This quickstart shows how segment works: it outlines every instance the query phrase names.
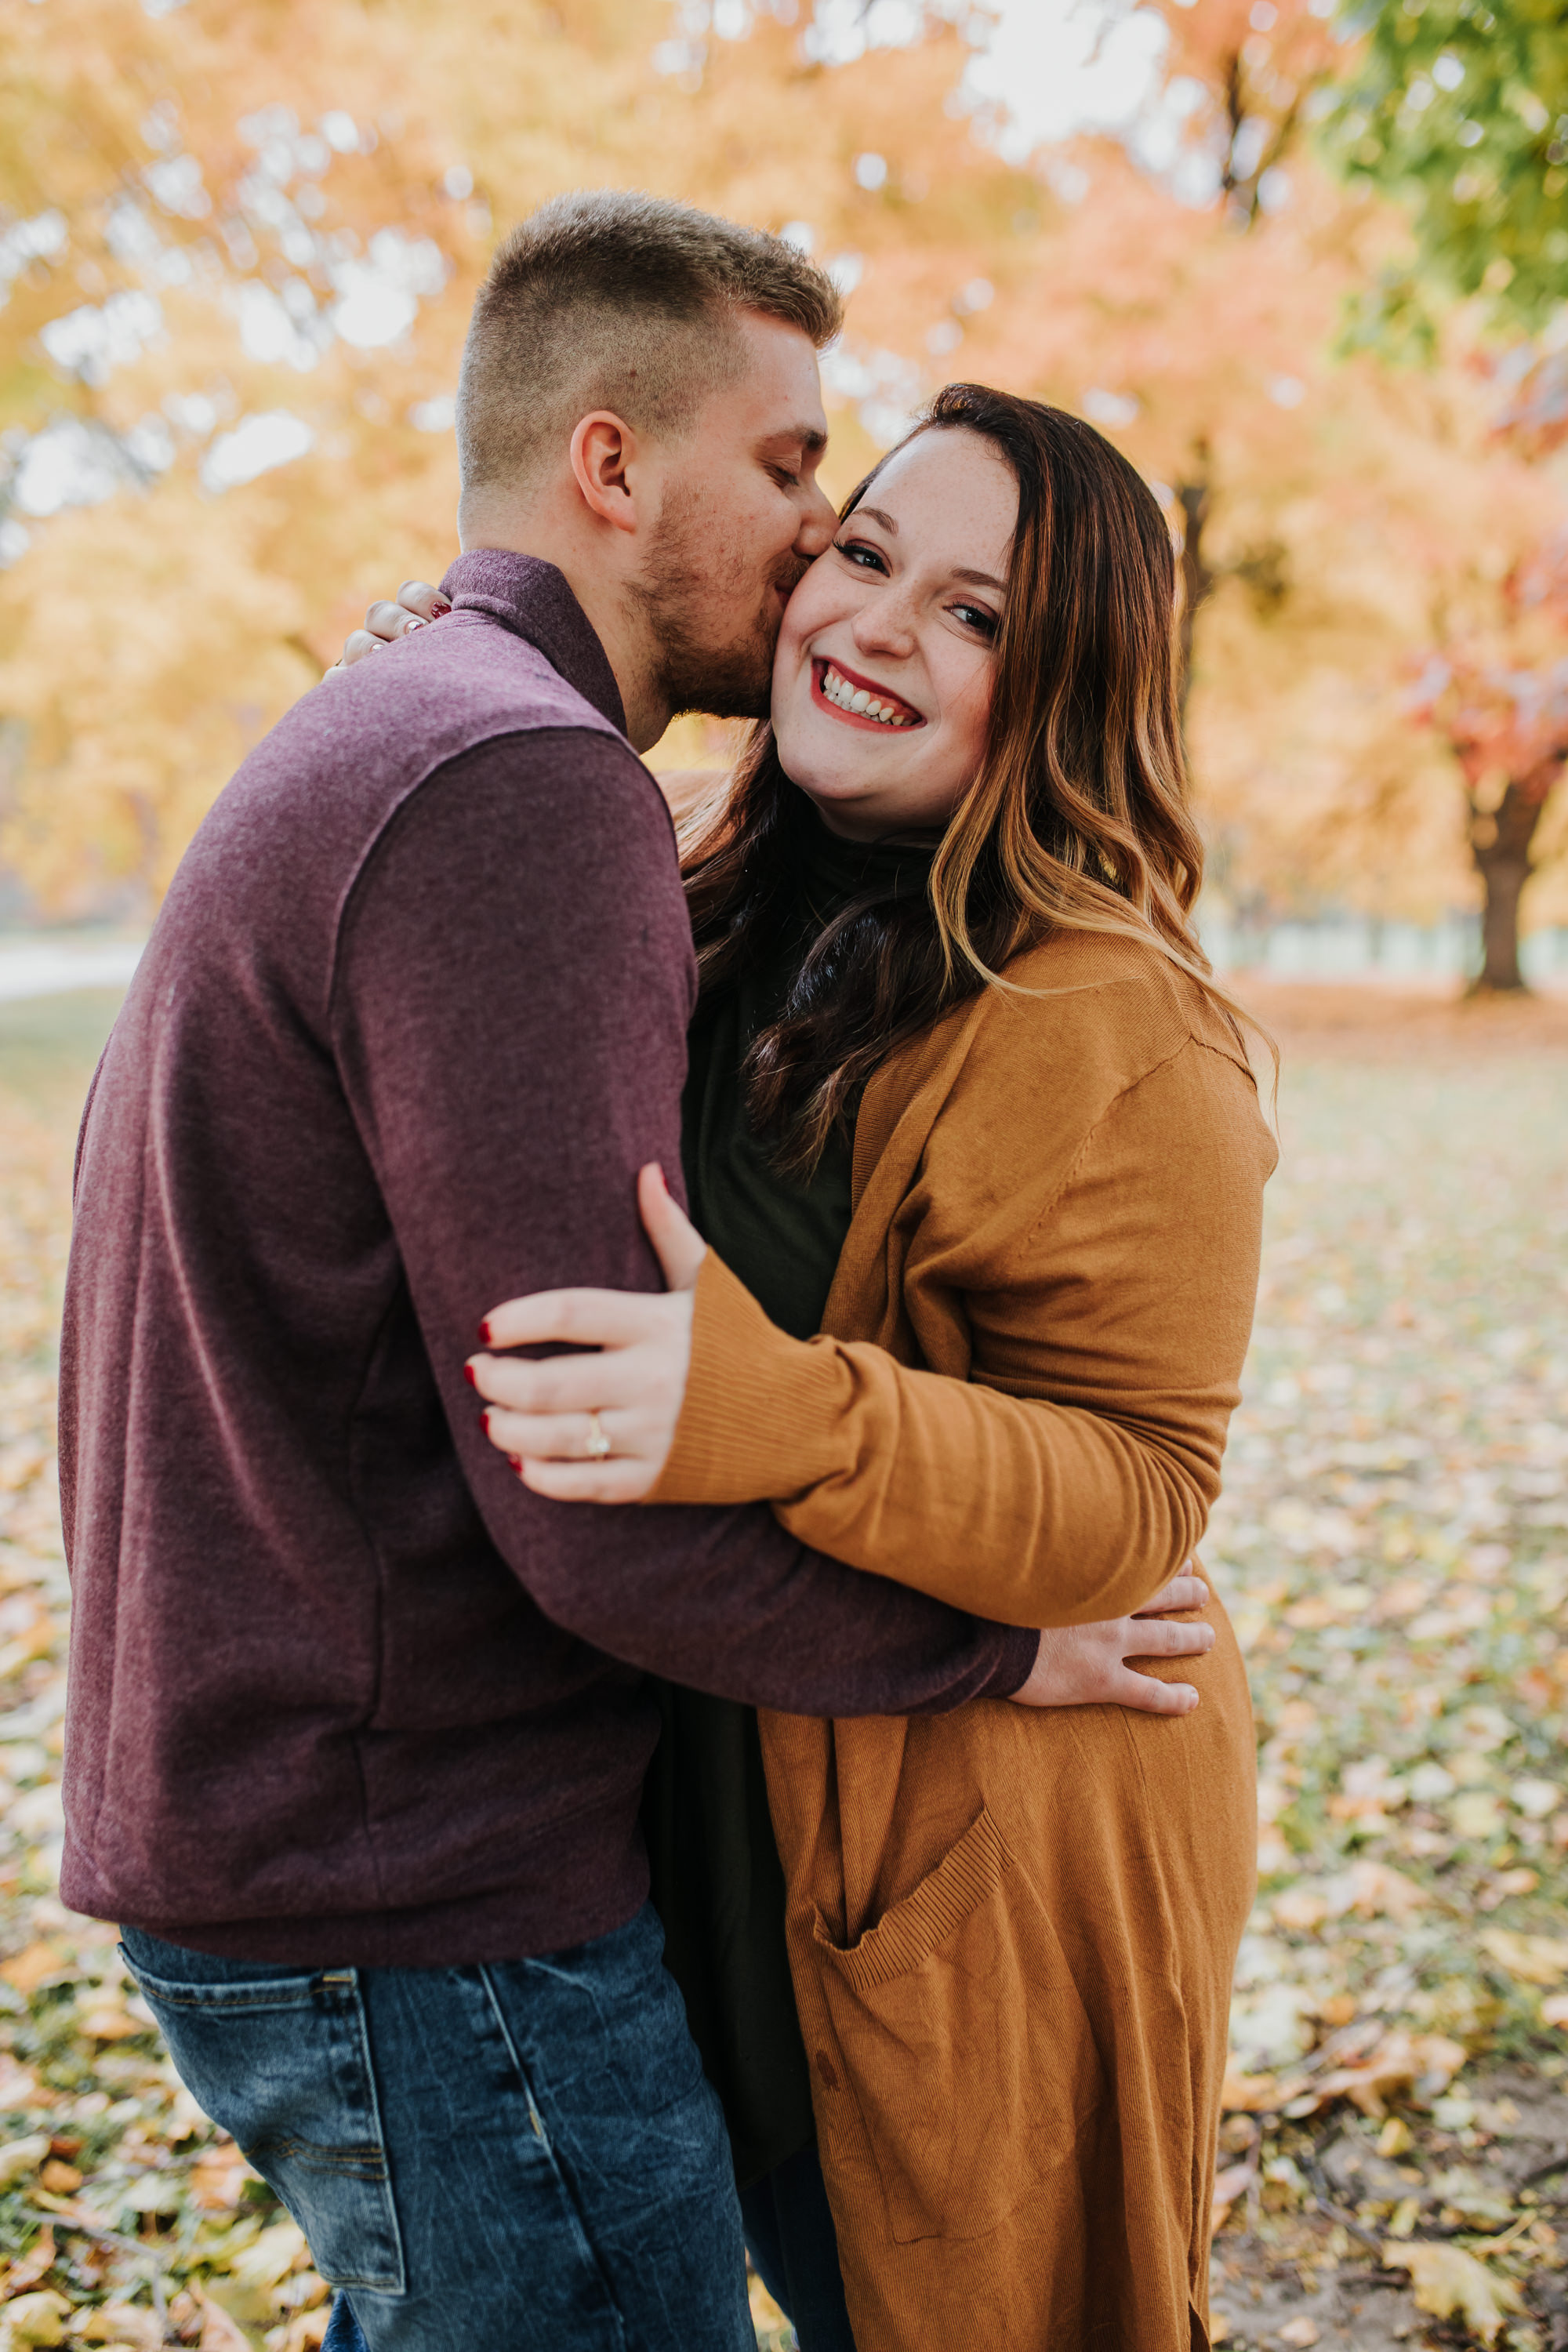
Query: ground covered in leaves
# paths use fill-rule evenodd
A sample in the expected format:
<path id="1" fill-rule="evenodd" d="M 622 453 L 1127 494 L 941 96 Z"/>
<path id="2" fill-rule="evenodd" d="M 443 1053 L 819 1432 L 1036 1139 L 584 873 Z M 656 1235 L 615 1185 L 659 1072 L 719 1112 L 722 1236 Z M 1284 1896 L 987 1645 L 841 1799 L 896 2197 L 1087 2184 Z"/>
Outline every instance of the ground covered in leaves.
<path id="1" fill-rule="evenodd" d="M 1279 992 L 1266 1007 L 1286 1045 L 1282 1166 L 1271 1188 L 1266 1268 L 1244 1404 L 1226 1463 L 1226 1493 L 1205 1553 L 1236 1615 L 1249 1664 L 1259 1730 L 1262 1892 L 1238 1972 L 1214 2279 L 1217 2335 L 1228 2346 L 1429 2343 L 1568 2347 L 1568 1771 L 1562 1744 L 1568 1690 L 1568 1010 L 1402 1005 L 1370 992 Z"/>
<path id="2" fill-rule="evenodd" d="M 1271 1190 L 1264 1297 L 1220 1514 L 1205 1555 L 1247 1644 L 1259 1722 L 1263 1889 L 1239 1970 L 1214 2276 L 1216 2339 L 1228 2347 L 1502 2345 L 1568 2352 L 1568 1013 L 1554 1007 L 1448 1012 L 1432 1002 L 1305 989 L 1277 992 L 1264 1008 L 1285 1044 L 1284 1161 Z M 66 1914 L 55 1894 L 66 1597 L 51 1459 L 55 1337 L 75 1115 L 111 1004 L 83 994 L 0 1010 L 0 2349 L 56 2344 L 304 2352 L 321 2343 L 328 2299 L 298 2232 L 179 2087 L 117 1958 L 112 1931 Z M 759 2295 L 759 2342 L 787 2341 Z"/>

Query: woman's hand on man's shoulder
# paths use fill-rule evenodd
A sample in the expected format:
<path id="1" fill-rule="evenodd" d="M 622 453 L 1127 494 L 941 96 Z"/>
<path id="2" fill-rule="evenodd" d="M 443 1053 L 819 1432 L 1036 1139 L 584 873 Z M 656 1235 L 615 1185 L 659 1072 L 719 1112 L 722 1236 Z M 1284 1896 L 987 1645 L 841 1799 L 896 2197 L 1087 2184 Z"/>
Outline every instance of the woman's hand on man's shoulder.
<path id="1" fill-rule="evenodd" d="M 415 630 L 444 616 L 451 608 L 450 600 L 437 588 L 425 582 L 407 581 L 399 588 L 395 601 L 380 600 L 368 607 L 364 625 L 350 634 L 337 663 L 325 673 L 327 680 L 342 675 L 351 667 Z"/>

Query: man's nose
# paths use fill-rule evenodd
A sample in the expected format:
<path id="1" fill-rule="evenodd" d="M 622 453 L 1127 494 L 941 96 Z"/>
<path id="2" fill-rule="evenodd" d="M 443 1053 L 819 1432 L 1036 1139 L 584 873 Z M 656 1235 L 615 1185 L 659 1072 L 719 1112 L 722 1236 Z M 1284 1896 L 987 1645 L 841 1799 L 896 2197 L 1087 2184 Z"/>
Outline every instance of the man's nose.
<path id="1" fill-rule="evenodd" d="M 808 560 L 815 561 L 832 542 L 837 520 L 835 509 L 818 485 L 813 482 L 808 487 L 805 509 L 795 542 L 795 551 Z"/>

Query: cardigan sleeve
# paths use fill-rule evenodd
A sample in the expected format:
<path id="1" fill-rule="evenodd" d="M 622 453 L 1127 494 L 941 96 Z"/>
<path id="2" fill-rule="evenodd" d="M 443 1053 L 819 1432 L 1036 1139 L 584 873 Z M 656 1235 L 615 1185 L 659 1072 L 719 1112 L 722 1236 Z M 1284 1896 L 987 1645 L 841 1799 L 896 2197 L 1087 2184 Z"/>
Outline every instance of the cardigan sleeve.
<path id="1" fill-rule="evenodd" d="M 1261 1190 L 1274 1156 L 1248 1076 L 1194 1039 L 1113 1099 L 1048 1197 L 1027 1185 L 977 1187 L 972 1217 L 938 1214 L 931 1156 L 899 1219 L 910 1226 L 902 1302 L 919 1344 L 925 1316 L 968 1328 L 968 1378 L 910 1367 L 877 1344 L 784 1335 L 710 1252 L 698 1284 L 690 1378 L 677 1438 L 655 1500 L 770 1500 L 789 1531 L 827 1553 L 972 1610 L 1040 1627 L 1090 1622 L 1139 1607 L 1192 1556 L 1218 1489 L 1220 1459 L 1249 1336 L 1260 1246 Z"/>

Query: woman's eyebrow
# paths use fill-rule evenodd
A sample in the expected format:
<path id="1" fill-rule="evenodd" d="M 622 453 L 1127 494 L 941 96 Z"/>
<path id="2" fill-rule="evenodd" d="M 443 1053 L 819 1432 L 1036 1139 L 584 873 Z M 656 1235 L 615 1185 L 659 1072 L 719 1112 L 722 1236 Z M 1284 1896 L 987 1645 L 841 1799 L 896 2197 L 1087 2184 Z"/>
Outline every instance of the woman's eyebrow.
<path id="1" fill-rule="evenodd" d="M 954 566 L 951 575 L 955 581 L 990 588 L 1001 593 L 1005 593 L 1005 582 L 981 571 Z M 899 536 L 899 526 L 895 519 L 885 510 L 863 504 L 854 509 L 846 522 L 852 522 L 858 516 L 866 516 L 877 521 L 892 536 Z"/>

